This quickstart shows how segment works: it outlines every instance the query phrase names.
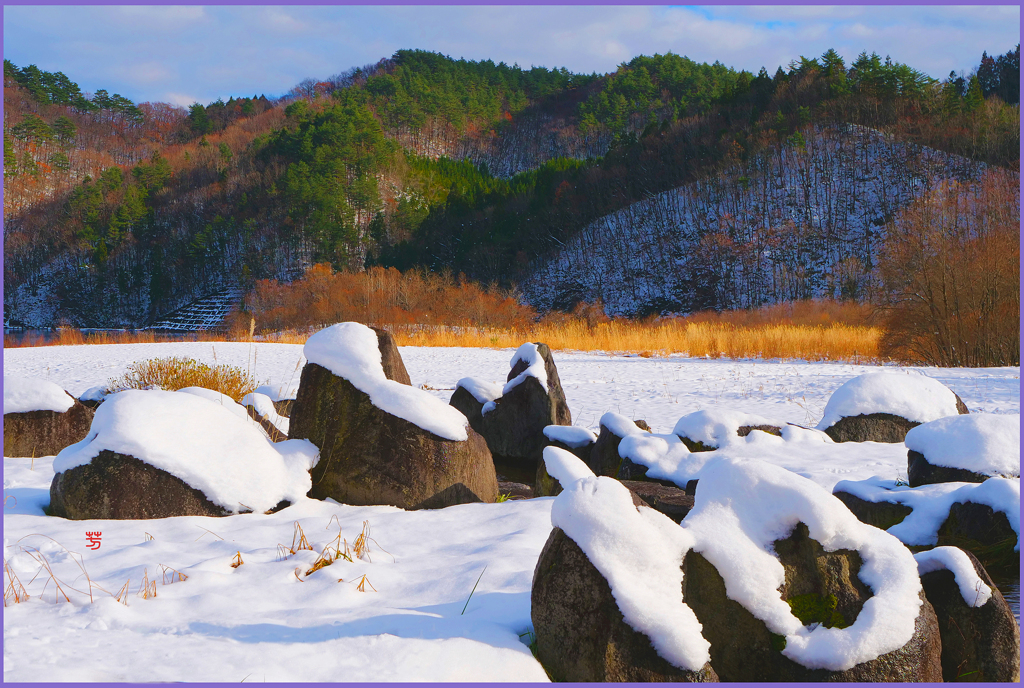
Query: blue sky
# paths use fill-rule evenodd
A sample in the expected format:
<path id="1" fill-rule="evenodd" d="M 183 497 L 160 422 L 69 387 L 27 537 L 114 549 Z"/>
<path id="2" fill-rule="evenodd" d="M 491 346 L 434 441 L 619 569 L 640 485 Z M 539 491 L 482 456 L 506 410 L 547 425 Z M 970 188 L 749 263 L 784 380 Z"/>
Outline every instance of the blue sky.
<path id="1" fill-rule="evenodd" d="M 62 71 L 89 93 L 102 87 L 137 101 L 163 101 L 181 105 L 252 94 L 281 95 L 307 76 L 321 79 L 354 66 L 373 63 L 401 48 L 420 48 L 468 59 L 490 59 L 527 66 L 564 66 L 576 72 L 606 72 L 637 55 L 671 51 L 699 61 L 715 61 L 756 72 L 762 65 L 773 71 L 801 55 L 816 56 L 833 46 L 850 62 L 861 50 L 875 51 L 942 79 L 952 70 L 969 71 L 978 63 L 982 50 L 1001 55 L 1020 41 L 1020 6 L 722 6 L 700 7 L 636 6 L 94 6 L 4 6 L 3 55 L 19 66 L 34 64 L 48 71 Z"/>

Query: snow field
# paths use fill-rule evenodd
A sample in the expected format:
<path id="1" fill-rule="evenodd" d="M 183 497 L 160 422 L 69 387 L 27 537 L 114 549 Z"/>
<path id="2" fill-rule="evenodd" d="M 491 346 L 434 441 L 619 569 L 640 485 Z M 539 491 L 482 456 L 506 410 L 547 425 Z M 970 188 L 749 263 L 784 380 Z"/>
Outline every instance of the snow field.
<path id="1" fill-rule="evenodd" d="M 248 514 L 227 518 L 184 517 L 146 521 L 76 522 L 25 514 L 5 524 L 5 554 L 24 584 L 40 567 L 23 549 L 39 547 L 69 592 L 71 603 L 53 604 L 54 585 L 28 584 L 31 600 L 5 608 L 5 681 L 65 680 L 148 681 L 396 681 L 544 681 L 547 677 L 518 636 L 530 628 L 529 597 L 534 565 L 550 529 L 550 498 L 493 505 L 465 505 L 434 512 L 407 512 L 393 507 L 353 507 L 307 499 L 274 515 Z M 351 546 L 368 520 L 371 539 L 367 559 L 342 560 L 305 575 L 339 530 Z M 67 586 L 86 591 L 88 585 L 72 558 L 81 558 L 93 583 L 114 594 L 130 579 L 126 606 L 94 587 L 95 603 Z M 293 542 L 294 522 L 298 522 L 313 548 L 282 558 L 279 547 Z M 135 594 L 145 573 L 156 582 L 157 597 L 145 600 Z M 161 563 L 189 576 L 185 581 L 162 584 Z M 102 531 L 102 545 L 96 552 L 85 549 L 84 531 Z M 462 614 L 475 582 L 486 565 L 486 571 Z M 34 472 L 53 475 L 37 462 Z M 245 563 L 232 569 L 237 552 Z M 365 573 L 364 593 L 357 587 Z"/>
<path id="2" fill-rule="evenodd" d="M 246 514 L 223 519 L 188 517 L 139 522 L 73 522 L 42 516 L 53 474 L 51 459 L 4 458 L 5 553 L 33 598 L 5 610 L 5 680 L 218 680 L 322 681 L 413 680 L 452 681 L 547 680 L 518 635 L 530 629 L 530 590 L 534 566 L 551 529 L 553 499 L 467 505 L 436 511 L 406 512 L 388 507 L 353 507 L 305 499 L 274 515 Z M 702 410 L 737 411 L 812 427 L 821 419 L 828 397 L 845 381 L 878 367 L 847 364 L 659 358 L 556 352 L 554 357 L 577 428 L 594 431 L 605 412 L 616 412 L 624 424 L 644 417 L 656 432 L 668 434 L 683 415 Z M 60 347 L 5 350 L 5 373 L 48 379 L 76 395 L 119 374 L 133 361 L 175 355 L 250 368 L 266 390 L 284 399 L 296 387 L 304 358 L 301 345 L 230 343 L 182 343 Z M 786 427 L 781 438 L 756 431 L 704 456 L 737 460 L 753 457 L 795 472 L 830 492 L 838 481 L 875 479 L 891 484 L 906 472 L 906 447 L 879 443 L 831 444 L 817 431 Z M 412 382 L 445 404 L 459 380 L 468 376 L 502 387 L 513 350 L 401 348 Z M 920 369 L 957 392 L 973 412 L 1019 413 L 1019 369 Z M 115 594 L 131 577 L 128 607 L 99 592 L 93 605 L 80 593 L 71 592 L 72 604 L 55 605 L 46 574 L 27 584 L 40 566 L 18 548 L 39 547 L 62 580 L 81 588 L 80 571 L 65 550 L 47 537 L 80 554 L 91 578 Z M 337 536 L 338 523 L 350 544 L 365 522 L 370 522 L 372 536 L 395 560 L 371 543 L 371 561 L 338 562 L 304 577 L 321 550 Z M 157 587 L 157 598 L 135 597 L 143 572 L 158 578 L 161 563 L 184 572 L 190 579 Z M 317 552 L 302 551 L 280 562 L 277 543 L 291 544 L 294 522 L 298 520 Z M 86 548 L 85 531 L 103 531 L 103 546 L 95 551 Z M 681 464 L 672 462 L 648 475 L 667 478 Z M 485 571 L 464 615 L 460 613 L 481 571 Z M 355 590 L 361 575 L 379 592 Z M 236 552 L 246 563 L 231 569 Z"/>

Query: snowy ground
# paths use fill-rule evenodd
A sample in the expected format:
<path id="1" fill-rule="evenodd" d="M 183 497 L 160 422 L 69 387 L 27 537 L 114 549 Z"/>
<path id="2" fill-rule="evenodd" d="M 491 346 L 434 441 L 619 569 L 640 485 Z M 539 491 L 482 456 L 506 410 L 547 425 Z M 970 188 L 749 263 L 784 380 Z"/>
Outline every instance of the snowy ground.
<path id="1" fill-rule="evenodd" d="M 4 610 L 4 681 L 405 681 L 546 681 L 520 635 L 531 629 L 529 595 L 534 565 L 550 530 L 551 498 L 486 505 L 465 505 L 434 512 L 406 512 L 392 507 L 354 507 L 307 500 L 271 516 L 249 514 L 220 519 L 192 517 L 147 521 L 71 522 L 42 515 L 52 477 L 52 459 L 4 458 L 4 556 L 32 598 Z M 647 420 L 656 432 L 669 433 L 680 416 L 696 410 L 723 407 L 814 427 L 832 391 L 849 378 L 878 368 L 845 364 L 653 358 L 555 352 L 555 359 L 575 423 L 593 430 L 606 410 Z M 171 343 L 11 349 L 4 351 L 4 374 L 48 379 L 76 395 L 121 373 L 131 361 L 174 354 L 253 369 L 259 381 L 286 389 L 297 384 L 303 359 L 298 344 Z M 907 475 L 904 446 L 867 443 L 860 445 L 820 445 L 824 451 L 760 457 L 806 476 L 830 491 L 836 481 Z M 413 381 L 447 402 L 458 379 L 471 376 L 504 383 L 513 350 L 403 348 L 401 352 Z M 956 391 L 972 411 L 1020 413 L 1019 367 L 987 369 L 919 369 Z M 305 576 L 321 551 L 340 533 L 351 546 L 366 521 L 373 539 L 367 559 L 337 562 Z M 291 545 L 297 521 L 315 549 L 283 557 L 277 544 Z M 156 598 L 138 596 L 144 576 L 156 581 Z M 63 603 L 52 576 L 39 565 L 44 557 L 72 603 Z M 87 549 L 86 532 L 102 532 L 100 549 Z M 189 579 L 172 582 L 163 566 L 182 572 Z M 128 581 L 127 606 L 113 598 Z M 245 563 L 232 569 L 237 552 Z"/>

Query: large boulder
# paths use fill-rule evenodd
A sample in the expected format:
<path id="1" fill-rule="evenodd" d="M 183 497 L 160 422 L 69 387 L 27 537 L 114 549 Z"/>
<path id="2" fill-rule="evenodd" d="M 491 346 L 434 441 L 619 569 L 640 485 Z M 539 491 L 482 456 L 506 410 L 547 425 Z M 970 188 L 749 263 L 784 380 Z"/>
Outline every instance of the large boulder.
<path id="1" fill-rule="evenodd" d="M 50 486 L 50 515 L 75 520 L 100 519 L 154 519 L 178 516 L 224 516 L 230 513 L 224 508 L 213 503 L 199 490 L 190 486 L 181 479 L 131 456 L 103 450 L 89 463 L 56 474 Z"/>
<path id="2" fill-rule="evenodd" d="M 242 410 L 242 418 L 231 408 L 199 395 L 176 392 L 129 390 L 109 396 L 97 410 L 87 439 L 60 451 L 53 463 L 55 474 L 50 487 L 50 514 L 71 519 L 144 519 L 191 515 L 220 516 L 236 513 L 273 511 L 304 497 L 310 486 L 309 467 L 316 457 L 316 448 L 306 442 L 271 443 Z"/>
<path id="3" fill-rule="evenodd" d="M 723 681 L 941 681 L 940 644 L 934 613 L 921 591 L 917 562 L 907 548 L 892 535 L 861 523 L 835 498 L 812 481 L 773 464 L 753 459 L 722 457 L 702 468 L 695 505 L 682 523 L 682 530 L 693 538 L 694 544 L 686 555 L 685 599 L 702 625 L 702 633 L 710 643 L 711 663 Z"/>
<path id="4" fill-rule="evenodd" d="M 970 585 L 965 599 L 964 590 L 953 571 L 946 568 L 926 571 L 921 577 L 926 597 L 934 607 L 941 636 L 942 652 L 941 657 L 943 680 L 948 682 L 959 681 L 986 682 L 1018 682 L 1020 678 L 1020 638 L 1018 624 L 1009 606 L 978 559 L 968 552 L 960 552 L 957 556 L 965 558 L 979 581 L 990 589 L 990 597 L 981 604 L 983 592 Z"/>
<path id="5" fill-rule="evenodd" d="M 917 426 L 908 432 L 904 441 L 908 449 L 908 482 L 913 487 L 944 482 L 983 482 L 991 477 L 1020 478 L 1020 414 L 972 414 L 946 417 Z"/>
<path id="6" fill-rule="evenodd" d="M 502 390 L 502 386 L 477 378 L 467 377 L 459 380 L 451 398 L 449 404 L 465 415 L 471 427 L 478 433 L 483 433 L 483 419 L 482 412 L 484 405 L 500 397 Z"/>
<path id="7" fill-rule="evenodd" d="M 531 597 L 531 614 L 537 641 L 537 658 L 555 681 L 590 682 L 694 682 L 717 681 L 715 672 L 708 663 L 699 671 L 688 671 L 677 668 L 658 655 L 648 637 L 630 627 L 624 620 L 608 583 L 576 543 L 559 528 L 555 528 L 545 544 L 535 569 Z"/>
<path id="8" fill-rule="evenodd" d="M 786 644 L 785 637 L 774 633 L 741 604 L 729 598 L 723 578 L 712 564 L 700 554 L 691 550 L 686 556 L 685 598 L 701 622 L 704 636 L 711 642 L 711 663 L 723 681 L 754 682 L 818 682 L 851 681 L 882 682 L 941 681 L 940 639 L 934 611 L 921 594 L 922 604 L 911 640 L 902 647 L 844 671 L 806 668 L 782 654 Z M 778 558 L 785 568 L 785 583 L 780 594 L 804 625 L 819 624 L 827 628 L 845 628 L 853 624 L 871 592 L 857 577 L 863 562 L 855 550 L 826 551 L 810 537 L 806 526 L 800 523 L 788 537 L 773 542 Z"/>
<path id="9" fill-rule="evenodd" d="M 498 492 L 497 478 L 485 440 L 470 428 L 464 416 L 428 393 L 405 384 L 397 371 L 405 371 L 396 349 L 392 354 L 378 348 L 388 341 L 364 325 L 345 323 L 320 331 L 308 340 L 304 352 L 307 359 L 290 419 L 289 438 L 307 438 L 321 450 L 321 458 L 312 471 L 313 486 L 308 496 L 319 499 L 329 498 L 351 505 L 386 504 L 407 508 L 435 508 L 472 501 L 494 502 Z M 395 374 L 399 381 L 386 377 Z"/>
<path id="10" fill-rule="evenodd" d="M 542 461 L 543 449 L 549 443 L 543 432 L 545 427 L 552 425 L 572 425 L 571 416 L 549 347 L 542 343 L 526 343 L 519 347 L 511 362 L 511 368 L 501 396 L 483 405 L 480 430 L 493 457 L 497 471 L 506 479 L 529 483 L 534 482 L 538 465 Z"/>
<path id="11" fill-rule="evenodd" d="M 826 405 L 823 418 L 817 427 L 837 442 L 861 442 L 870 441 L 890 443 L 903 442 L 909 430 L 919 425 L 948 416 L 968 413 L 968 409 L 958 395 L 937 380 L 915 373 L 877 372 L 855 377 L 840 386 L 832 395 Z"/>
<path id="12" fill-rule="evenodd" d="M 4 407 L 3 454 L 8 457 L 35 457 L 55 455 L 63 449 L 84 439 L 88 432 L 93 416 L 93 410 L 84 405 L 58 386 L 45 380 L 4 376 Z"/>

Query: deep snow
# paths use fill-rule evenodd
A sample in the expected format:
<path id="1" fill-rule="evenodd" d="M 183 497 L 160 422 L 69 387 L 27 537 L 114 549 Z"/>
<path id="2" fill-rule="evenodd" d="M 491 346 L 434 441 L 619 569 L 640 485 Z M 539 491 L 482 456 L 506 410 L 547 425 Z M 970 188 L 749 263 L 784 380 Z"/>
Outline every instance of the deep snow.
<path id="1" fill-rule="evenodd" d="M 4 678 L 8 681 L 188 681 L 547 680 L 525 645 L 531 627 L 529 597 L 534 565 L 551 528 L 552 498 L 459 506 L 439 511 L 407 512 L 389 507 L 353 507 L 306 499 L 274 515 L 246 514 L 221 519 L 193 517 L 134 522 L 73 522 L 42 516 L 52 475 L 52 458 L 4 458 L 5 556 L 32 597 L 4 612 Z M 733 410 L 812 427 L 820 420 L 828 398 L 843 382 L 878 367 L 827 363 L 656 358 L 555 352 L 554 357 L 575 424 L 594 431 L 606 411 L 647 420 L 656 433 L 669 434 L 681 416 L 703 409 Z M 230 343 L 177 343 L 11 349 L 4 352 L 5 374 L 44 378 L 77 395 L 123 372 L 131 361 L 176 355 L 248 368 L 271 390 L 294 391 L 304 359 L 301 345 Z M 906 475 L 906 448 L 900 444 L 827 444 L 809 429 L 787 440 L 756 432 L 730 445 L 727 456 L 759 458 L 797 473 L 830 491 L 839 480 L 866 480 L 876 475 L 889 482 Z M 513 350 L 401 348 L 412 382 L 446 403 L 459 379 L 471 376 L 503 386 Z M 921 370 L 958 393 L 972 412 L 1019 413 L 1019 368 Z M 371 528 L 370 559 L 342 560 L 305 576 L 319 554 L 339 533 L 351 546 L 366 520 Z M 45 557 L 64 586 L 73 603 L 54 604 L 56 589 L 45 572 L 29 583 L 40 567 L 33 550 Z M 316 549 L 280 559 L 278 544 L 290 545 L 297 520 Z M 126 606 L 94 587 L 94 603 L 88 602 L 87 583 L 75 560 L 81 561 L 92 581 L 114 595 L 130 580 Z M 144 573 L 157 582 L 155 599 L 136 596 Z M 161 564 L 188 575 L 184 582 L 161 584 Z M 101 548 L 88 550 L 85 532 L 102 532 Z M 238 553 L 245 564 L 230 567 Z M 461 613 L 482 570 L 477 589 Z"/>

